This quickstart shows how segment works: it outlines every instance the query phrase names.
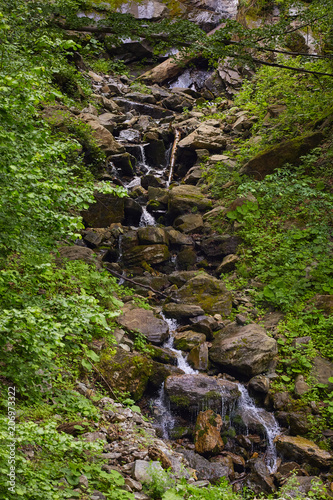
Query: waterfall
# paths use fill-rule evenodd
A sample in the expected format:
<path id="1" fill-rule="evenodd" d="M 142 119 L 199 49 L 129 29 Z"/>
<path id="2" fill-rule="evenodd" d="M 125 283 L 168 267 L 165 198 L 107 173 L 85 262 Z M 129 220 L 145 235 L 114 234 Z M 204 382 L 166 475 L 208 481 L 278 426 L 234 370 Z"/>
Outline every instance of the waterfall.
<path id="1" fill-rule="evenodd" d="M 146 207 L 142 207 L 143 210 L 142 213 L 139 224 L 139 227 L 154 226 L 156 226 L 156 222 L 154 217 L 147 211 Z"/>
<path id="2" fill-rule="evenodd" d="M 167 318 L 161 313 L 162 318 L 168 323 L 170 335 L 169 338 L 163 346 L 165 348 L 169 349 L 176 354 L 177 358 L 177 367 L 184 371 L 185 374 L 196 374 L 199 372 L 193 369 L 188 363 L 186 357 L 184 357 L 183 352 L 174 348 L 173 346 L 174 338 L 174 334 L 178 326 L 177 320 Z"/>
<path id="3" fill-rule="evenodd" d="M 240 384 L 238 384 L 239 391 L 242 393 L 238 401 L 238 409 L 242 417 L 245 424 L 252 419 L 262 425 L 265 431 L 268 443 L 267 446 L 265 458 L 266 465 L 270 473 L 276 472 L 277 466 L 277 457 L 276 448 L 274 442 L 274 438 L 281 433 L 279 426 L 273 414 L 270 413 L 261 408 L 257 408 L 251 397 L 250 397 L 246 388 Z"/>

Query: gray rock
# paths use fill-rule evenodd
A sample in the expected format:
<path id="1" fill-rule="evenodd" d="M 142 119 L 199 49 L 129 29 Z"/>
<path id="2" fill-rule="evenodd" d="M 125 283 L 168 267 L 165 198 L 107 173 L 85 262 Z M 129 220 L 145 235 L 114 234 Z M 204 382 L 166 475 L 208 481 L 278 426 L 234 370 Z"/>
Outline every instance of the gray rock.
<path id="1" fill-rule="evenodd" d="M 196 305 L 176 303 L 168 303 L 163 306 L 163 312 L 169 317 L 177 319 L 190 318 L 202 315 L 204 312 L 200 306 Z"/>
<path id="2" fill-rule="evenodd" d="M 112 194 L 95 193 L 94 195 L 96 202 L 89 206 L 88 210 L 83 210 L 81 214 L 85 222 L 88 227 L 103 228 L 110 226 L 113 223 L 121 223 L 124 219 L 124 198 L 120 198 Z"/>
<path id="3" fill-rule="evenodd" d="M 150 462 L 141 460 L 136 460 L 133 465 L 132 470 L 132 478 L 138 482 L 143 483 L 149 484 L 153 481 L 152 474 L 159 474 L 163 473 L 163 469 L 159 461 L 154 461 Z"/>
<path id="4" fill-rule="evenodd" d="M 129 309 L 124 308 L 123 314 L 117 318 L 117 322 L 122 327 L 130 331 L 138 331 L 146 337 L 149 342 L 159 345 L 168 337 L 169 331 L 169 327 L 166 321 L 155 317 L 154 313 L 152 311 L 139 308 Z"/>
<path id="5" fill-rule="evenodd" d="M 200 189 L 195 186 L 187 185 L 181 185 L 175 187 L 171 189 L 169 196 L 169 200 L 168 207 L 170 214 L 175 217 L 175 216 L 180 215 L 192 210 L 194 208 L 199 211 L 205 211 L 209 209 L 212 205 L 211 200 L 205 198 Z"/>
<path id="6" fill-rule="evenodd" d="M 167 235 L 165 230 L 161 228 L 153 226 L 143 227 L 138 229 L 137 233 L 140 244 L 144 245 L 155 244 L 168 244 L 168 240 Z"/>
<path id="7" fill-rule="evenodd" d="M 193 451 L 191 450 L 183 450 L 181 452 L 189 463 L 191 468 L 195 469 L 198 480 L 207 480 L 212 483 L 216 483 L 223 477 L 228 477 L 228 468 L 218 463 L 213 463 L 202 457 Z"/>
<path id="8" fill-rule="evenodd" d="M 267 336 L 265 330 L 257 324 L 252 324 L 241 327 L 231 324 L 219 332 L 218 331 L 209 354 L 211 360 L 224 368 L 233 370 L 243 375 L 251 377 L 259 374 L 268 370 L 277 354 L 277 345 L 276 340 Z"/>
<path id="9" fill-rule="evenodd" d="M 183 233 L 187 234 L 198 233 L 202 232 L 204 225 L 202 216 L 199 214 L 185 214 L 177 217 L 174 223 L 175 228 Z"/>
<path id="10" fill-rule="evenodd" d="M 295 381 L 295 385 L 294 392 L 295 390 L 295 395 L 300 396 L 301 396 L 310 390 L 310 386 L 305 382 L 303 375 L 299 374 L 296 378 Z"/>
<path id="11" fill-rule="evenodd" d="M 326 468 L 332 466 L 333 460 L 332 454 L 319 448 L 315 443 L 300 436 L 284 436 L 280 435 L 274 439 L 278 451 L 285 459 L 292 460 L 301 463 L 308 463 L 312 466 L 322 468 L 320 467 Z"/>

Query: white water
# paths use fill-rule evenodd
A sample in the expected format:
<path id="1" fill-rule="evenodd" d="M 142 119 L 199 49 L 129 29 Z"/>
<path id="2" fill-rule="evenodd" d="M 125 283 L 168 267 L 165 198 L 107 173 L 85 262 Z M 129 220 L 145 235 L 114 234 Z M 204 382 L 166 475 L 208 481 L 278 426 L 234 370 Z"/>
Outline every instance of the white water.
<path id="1" fill-rule="evenodd" d="M 156 226 L 156 222 L 154 217 L 147 211 L 146 207 L 142 207 L 143 209 L 143 211 L 140 219 L 139 226 L 140 227 L 152 226 Z"/>
<path id="2" fill-rule="evenodd" d="M 166 318 L 162 312 L 161 314 L 162 318 L 168 323 L 170 335 L 168 340 L 162 347 L 169 349 L 176 354 L 177 358 L 177 367 L 184 371 L 185 374 L 196 374 L 199 372 L 193 369 L 188 363 L 186 358 L 184 356 L 182 351 L 178 350 L 173 347 L 174 338 L 174 334 L 178 326 L 178 322 L 174 319 Z"/>
<path id="3" fill-rule="evenodd" d="M 238 407 L 241 414 L 243 417 L 245 425 L 247 416 L 251 421 L 251 417 L 262 425 L 265 430 L 268 444 L 266 449 L 265 460 L 266 465 L 270 473 L 276 472 L 277 466 L 277 457 L 276 448 L 274 442 L 274 438 L 281 433 L 279 426 L 275 419 L 273 414 L 267 412 L 261 408 L 257 408 L 245 387 L 240 384 L 238 384 L 239 391 L 242 393 L 238 401 Z"/>

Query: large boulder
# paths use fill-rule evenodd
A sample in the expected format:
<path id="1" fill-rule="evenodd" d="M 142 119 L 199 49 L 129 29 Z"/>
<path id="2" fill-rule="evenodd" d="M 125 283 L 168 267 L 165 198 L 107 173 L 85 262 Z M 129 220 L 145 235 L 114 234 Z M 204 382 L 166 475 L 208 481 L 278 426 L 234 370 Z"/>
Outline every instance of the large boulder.
<path id="1" fill-rule="evenodd" d="M 222 408 L 231 407 L 239 397 L 240 393 L 237 384 L 223 379 L 218 379 L 202 374 L 186 374 L 178 376 L 171 376 L 166 379 L 165 386 L 165 390 L 170 400 L 171 408 L 180 412 L 191 413 L 196 412 L 205 408 L 209 408 L 221 414 Z"/>
<path id="2" fill-rule="evenodd" d="M 102 352 L 99 364 L 97 365 L 98 369 L 110 387 L 122 392 L 129 392 L 134 400 L 139 400 L 143 395 L 146 388 L 153 369 L 153 362 L 148 358 L 141 354 L 128 352 L 120 348 L 114 355 L 112 351 L 107 350 Z"/>
<path id="3" fill-rule="evenodd" d="M 67 260 L 71 261 L 76 260 L 82 260 L 89 264 L 97 264 L 96 254 L 89 248 L 83 247 L 76 245 L 71 246 L 61 247 L 58 250 L 60 256 L 57 260 L 57 262 L 65 261 Z"/>
<path id="4" fill-rule="evenodd" d="M 113 223 L 121 223 L 124 219 L 124 199 L 111 194 L 105 194 L 96 192 L 94 195 L 96 202 L 90 205 L 88 209 L 81 212 L 84 221 L 87 226 L 97 228 L 110 226 Z"/>
<path id="5" fill-rule="evenodd" d="M 201 344 L 192 348 L 187 358 L 188 363 L 196 370 L 202 371 L 206 371 L 208 368 L 208 347 L 207 342 L 205 342 Z"/>
<path id="6" fill-rule="evenodd" d="M 178 143 L 178 148 L 183 149 L 189 149 L 193 150 L 202 149 L 206 149 L 211 152 L 219 152 L 225 148 L 226 144 L 226 140 L 221 129 L 217 127 L 204 123 L 202 123 L 196 130 L 187 136 Z"/>
<path id="7" fill-rule="evenodd" d="M 124 308 L 124 313 L 117 318 L 117 323 L 130 332 L 139 332 L 146 337 L 149 342 L 156 345 L 162 344 L 169 334 L 169 328 L 167 322 L 161 319 L 155 317 L 154 313 L 152 311 L 139 308 Z"/>
<path id="8" fill-rule="evenodd" d="M 167 316 L 172 318 L 179 319 L 190 318 L 202 315 L 204 312 L 201 307 L 197 305 L 177 303 L 168 303 L 163 306 L 163 311 Z"/>
<path id="9" fill-rule="evenodd" d="M 114 155 L 126 152 L 125 151 L 125 148 L 115 140 L 113 136 L 110 131 L 105 128 L 99 121 L 97 117 L 89 113 L 81 113 L 78 118 L 89 126 L 98 146 L 108 155 Z"/>
<path id="10" fill-rule="evenodd" d="M 232 298 L 231 293 L 227 291 L 223 283 L 218 279 L 208 275 L 209 274 L 202 273 L 190 279 L 174 294 L 176 299 L 180 300 L 182 303 L 199 305 L 206 313 L 211 315 L 220 314 L 226 318 L 231 313 L 232 303 Z"/>
<path id="11" fill-rule="evenodd" d="M 137 232 L 140 244 L 144 245 L 155 244 L 168 244 L 168 240 L 167 235 L 164 229 L 157 227 L 153 226 L 141 227 Z"/>
<path id="12" fill-rule="evenodd" d="M 267 175 L 272 173 L 287 163 L 297 165 L 301 163 L 301 157 L 307 154 L 321 143 L 325 136 L 320 132 L 313 132 L 309 134 L 303 135 L 269 148 L 258 154 L 242 167 L 239 173 L 253 176 L 256 180 L 261 180 Z"/>
<path id="13" fill-rule="evenodd" d="M 191 351 L 193 348 L 198 346 L 206 341 L 206 337 L 204 334 L 189 330 L 181 332 L 176 332 L 174 336 L 174 344 L 175 348 L 184 351 Z"/>
<path id="14" fill-rule="evenodd" d="M 192 214 L 187 214 L 177 217 L 174 222 L 174 226 L 181 232 L 186 234 L 201 233 L 204 227 L 203 217 L 199 214 L 194 214 L 190 213 Z"/>
<path id="15" fill-rule="evenodd" d="M 327 468 L 332 466 L 333 462 L 333 456 L 328 452 L 319 448 L 314 442 L 299 436 L 287 436 L 281 435 L 276 437 L 274 441 L 278 451 L 286 460 L 294 460 L 300 463 L 306 462 L 312 466 L 320 468 Z"/>
<path id="16" fill-rule="evenodd" d="M 215 413 L 211 409 L 200 412 L 197 418 L 196 422 L 194 438 L 195 446 L 195 451 L 201 455 L 215 455 L 221 452 L 224 448 L 224 444 L 220 432 L 222 425 L 222 420 L 221 416 Z"/>
<path id="17" fill-rule="evenodd" d="M 200 246 L 203 252 L 209 257 L 223 257 L 230 254 L 235 254 L 238 246 L 241 242 L 241 238 L 238 236 L 231 236 L 226 234 L 224 235 L 216 235 L 207 237 L 202 239 Z"/>
<path id="18" fill-rule="evenodd" d="M 188 185 L 181 185 L 175 187 L 170 191 L 168 207 L 170 214 L 174 217 L 190 211 L 194 208 L 199 211 L 205 211 L 211 208 L 212 204 L 212 201 L 204 197 L 199 187 Z"/>
<path id="19" fill-rule="evenodd" d="M 124 264 L 130 267 L 140 265 L 144 262 L 152 265 L 161 263 L 166 261 L 170 258 L 170 254 L 167 246 L 163 244 L 155 244 L 151 245 L 137 245 L 132 247 L 124 250 L 123 257 Z"/>
<path id="20" fill-rule="evenodd" d="M 264 328 L 256 324 L 251 324 L 244 326 L 240 326 L 231 324 L 218 332 L 209 353 L 210 360 L 219 365 L 224 369 L 230 369 L 248 377 L 252 377 L 268 370 L 277 354 L 277 344 L 275 339 L 268 337 Z"/>
<path id="21" fill-rule="evenodd" d="M 216 483 L 220 481 L 224 477 L 228 477 L 229 468 L 219 463 L 209 461 L 203 457 L 191 450 L 182 450 L 181 452 L 184 456 L 188 462 L 191 468 L 195 469 L 197 478 L 199 480 L 208 480 L 212 483 Z"/>

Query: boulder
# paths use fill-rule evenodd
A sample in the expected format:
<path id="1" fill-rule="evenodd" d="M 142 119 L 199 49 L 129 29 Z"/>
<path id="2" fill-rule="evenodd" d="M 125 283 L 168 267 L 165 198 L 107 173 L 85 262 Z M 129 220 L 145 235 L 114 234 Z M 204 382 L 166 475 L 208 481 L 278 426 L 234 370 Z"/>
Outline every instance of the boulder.
<path id="1" fill-rule="evenodd" d="M 218 267 L 216 270 L 216 274 L 218 275 L 231 272 L 235 270 L 236 266 L 240 259 L 237 255 L 233 254 L 229 254 L 223 258 L 222 262 Z"/>
<path id="2" fill-rule="evenodd" d="M 189 351 L 206 341 L 206 337 L 204 334 L 196 332 L 189 330 L 181 332 L 176 332 L 174 335 L 174 344 L 175 348 L 184 351 Z"/>
<path id="3" fill-rule="evenodd" d="M 97 265 L 96 255 L 92 249 L 75 245 L 67 247 L 61 247 L 57 249 L 60 255 L 60 260 L 63 261 L 70 260 L 68 261 L 78 260 L 82 260 L 87 263 Z"/>
<path id="4" fill-rule="evenodd" d="M 204 225 L 202 216 L 199 214 L 188 214 L 177 217 L 174 223 L 175 228 L 183 233 L 187 234 L 200 233 L 202 232 Z"/>
<path id="5" fill-rule="evenodd" d="M 333 377 L 333 363 L 319 355 L 312 360 L 312 367 L 310 375 L 317 383 L 322 384 L 328 384 L 328 390 L 333 392 L 333 383 L 329 382 L 329 378 Z"/>
<path id="6" fill-rule="evenodd" d="M 116 126 L 116 119 L 119 117 L 113 113 L 106 112 L 98 116 L 98 120 L 101 125 L 105 128 L 112 134 Z"/>
<path id="7" fill-rule="evenodd" d="M 177 267 L 181 269 L 186 270 L 190 269 L 196 264 L 197 260 L 197 255 L 194 249 L 190 247 L 186 247 L 182 249 L 177 253 L 176 262 Z"/>
<path id="8" fill-rule="evenodd" d="M 124 313 L 117 318 L 117 323 L 130 332 L 134 332 L 138 331 L 147 338 L 148 341 L 159 346 L 169 336 L 169 328 L 167 322 L 161 319 L 155 317 L 154 313 L 152 311 L 139 308 L 128 309 L 124 307 Z"/>
<path id="9" fill-rule="evenodd" d="M 174 295 L 175 298 L 186 304 L 192 304 L 199 305 L 206 313 L 211 315 L 220 314 L 226 318 L 231 313 L 232 301 L 231 293 L 227 291 L 224 284 L 219 280 L 207 274 L 202 273 L 197 275 L 186 282 Z"/>
<path id="10" fill-rule="evenodd" d="M 156 346 L 150 346 L 150 355 L 152 359 L 160 363 L 168 364 L 176 366 L 177 365 L 177 361 L 178 359 L 176 354 L 173 350 Z"/>
<path id="11" fill-rule="evenodd" d="M 173 116 L 173 112 L 162 107 L 156 105 L 144 103 L 140 103 L 129 101 L 126 99 L 115 97 L 114 101 L 122 110 L 126 112 L 131 111 L 137 111 L 141 115 L 146 115 L 150 116 L 154 119 L 160 119 Z"/>
<path id="12" fill-rule="evenodd" d="M 188 185 L 180 185 L 171 189 L 169 196 L 168 210 L 169 210 L 171 216 L 175 217 L 189 211 L 193 209 L 200 211 L 205 211 L 212 207 L 212 201 L 204 197 L 199 187 Z"/>
<path id="13" fill-rule="evenodd" d="M 207 342 L 205 342 L 191 349 L 187 358 L 188 363 L 196 370 L 201 371 L 207 371 L 208 367 L 208 347 Z"/>
<path id="14" fill-rule="evenodd" d="M 162 244 L 156 244 L 152 245 L 138 245 L 124 251 L 123 256 L 123 260 L 125 264 L 130 267 L 140 265 L 145 262 L 151 265 L 158 264 L 166 261 L 170 259 L 170 254 L 167 246 Z"/>
<path id="15" fill-rule="evenodd" d="M 165 163 L 166 159 L 166 152 L 165 148 L 164 141 L 160 139 L 158 139 L 150 142 L 145 148 L 146 160 L 149 165 L 153 165 L 155 167 L 163 167 Z"/>
<path id="16" fill-rule="evenodd" d="M 96 202 L 90 205 L 88 209 L 81 212 L 84 221 L 87 226 L 97 228 L 104 228 L 109 226 L 113 223 L 121 223 L 124 219 L 124 199 L 112 194 L 105 194 L 96 192 L 94 195 Z"/>
<path id="17" fill-rule="evenodd" d="M 173 94 L 166 98 L 162 101 L 163 106 L 167 108 L 168 109 L 178 112 L 182 112 L 184 108 L 189 108 L 187 109 L 191 110 L 193 105 L 193 100 L 191 99 L 187 96 L 181 93 L 177 93 L 179 94 Z"/>
<path id="18" fill-rule="evenodd" d="M 199 316 L 195 318 L 190 318 L 191 328 L 192 330 L 200 332 L 205 334 L 208 340 L 213 340 L 213 331 L 217 330 L 218 328 L 218 324 L 216 320 L 211 316 L 207 316 L 203 315 L 204 316 Z"/>
<path id="19" fill-rule="evenodd" d="M 246 174 L 252 176 L 257 180 L 261 180 L 267 175 L 272 173 L 287 163 L 294 165 L 299 165 L 301 162 L 301 157 L 307 154 L 321 143 L 325 136 L 320 132 L 313 132 L 281 143 L 281 144 L 269 148 L 257 155 L 244 165 L 240 171 L 240 174 Z"/>
<path id="20" fill-rule="evenodd" d="M 226 140 L 221 129 L 217 127 L 212 126 L 205 123 L 202 123 L 196 130 L 187 136 L 179 142 L 178 147 L 180 149 L 189 149 L 193 150 L 200 149 L 206 149 L 210 152 L 219 152 L 225 148 L 226 144 Z"/>
<path id="21" fill-rule="evenodd" d="M 203 252 L 209 257 L 222 257 L 236 252 L 238 246 L 241 242 L 240 237 L 236 236 L 232 236 L 225 234 L 227 235 L 216 235 L 207 237 L 202 240 L 200 246 Z"/>
<path id="22" fill-rule="evenodd" d="M 270 381 L 268 377 L 262 375 L 258 375 L 250 379 L 248 387 L 253 391 L 258 393 L 267 394 L 269 391 L 270 385 Z"/>
<path id="23" fill-rule="evenodd" d="M 278 451 L 286 460 L 294 460 L 299 463 L 307 463 L 314 467 L 323 468 L 331 467 L 333 463 L 333 456 L 328 452 L 319 448 L 314 442 L 299 436 L 287 436 L 281 435 L 276 437 L 274 441 Z"/>
<path id="24" fill-rule="evenodd" d="M 164 314 L 169 317 L 177 319 L 190 318 L 198 316 L 203 314 L 204 312 L 200 306 L 191 304 L 173 303 L 167 303 L 169 304 L 164 304 L 163 309 Z"/>
<path id="25" fill-rule="evenodd" d="M 114 155 L 119 154 L 125 152 L 125 148 L 115 140 L 113 136 L 99 121 L 97 117 L 88 113 L 81 113 L 78 118 L 89 126 L 96 141 L 98 146 L 108 155 Z"/>
<path id="26" fill-rule="evenodd" d="M 220 414 L 223 408 L 230 407 L 236 402 L 240 394 L 237 384 L 223 379 L 218 379 L 202 374 L 185 374 L 187 375 L 171 376 L 166 379 L 165 386 L 165 390 L 170 400 L 171 408 L 180 412 L 191 413 L 208 408 Z"/>
<path id="27" fill-rule="evenodd" d="M 157 227 L 153 226 L 141 227 L 137 232 L 140 245 L 161 244 L 168 244 L 168 240 L 167 235 L 164 229 Z"/>
<path id="28" fill-rule="evenodd" d="M 151 376 L 149 378 L 149 382 L 154 390 L 160 390 L 161 386 L 169 376 L 180 375 L 184 374 L 183 370 L 174 365 L 165 364 L 154 361 L 153 363 Z"/>
<path id="29" fill-rule="evenodd" d="M 231 324 L 218 332 L 209 353 L 210 359 L 225 369 L 231 369 L 242 375 L 252 377 L 268 370 L 277 354 L 277 344 L 275 339 L 268 337 L 265 330 L 257 324 L 251 324 L 244 326 L 238 326 Z"/>
<path id="30" fill-rule="evenodd" d="M 195 447 L 195 451 L 201 455 L 216 455 L 222 451 L 224 447 L 224 444 L 220 432 L 222 425 L 222 420 L 221 416 L 215 413 L 210 409 L 205 411 L 199 412 L 196 422 L 194 438 Z"/>
<path id="31" fill-rule="evenodd" d="M 208 480 L 212 483 L 216 483 L 220 481 L 224 477 L 228 477 L 229 468 L 218 463 L 208 461 L 208 460 L 191 450 L 182 450 L 181 452 L 188 462 L 191 468 L 195 469 L 197 480 Z"/>
<path id="32" fill-rule="evenodd" d="M 143 355 L 138 353 L 131 353 L 119 348 L 114 355 L 112 351 L 102 351 L 100 361 L 97 366 L 100 372 L 111 388 L 123 392 L 129 392 L 135 401 L 142 398 L 153 370 L 153 363 L 150 359 Z"/>
<path id="33" fill-rule="evenodd" d="M 158 461 L 152 461 L 152 462 L 141 460 L 136 460 L 133 465 L 132 470 L 132 478 L 141 483 L 145 483 L 147 484 L 151 483 L 153 480 L 152 474 L 159 474 L 163 473 L 163 469 L 161 463 Z"/>
<path id="34" fill-rule="evenodd" d="M 246 480 L 246 485 L 249 487 L 254 486 L 253 490 L 256 491 L 259 486 L 261 492 L 271 493 L 276 490 L 273 479 L 269 470 L 264 462 L 261 458 L 253 458 L 248 462 L 251 468 L 251 472 Z"/>
<path id="35" fill-rule="evenodd" d="M 111 160 L 117 170 L 120 172 L 121 176 L 130 177 L 134 176 L 134 167 L 136 162 L 136 158 L 128 153 L 122 153 L 124 154 L 114 155 L 112 156 Z"/>
<path id="36" fill-rule="evenodd" d="M 139 225 L 140 221 L 143 211 L 142 206 L 137 202 L 131 198 L 124 198 L 124 203 L 125 221 L 127 225 L 132 225 L 136 226 Z"/>
<path id="37" fill-rule="evenodd" d="M 181 246 L 189 246 L 193 245 L 193 239 L 188 235 L 181 233 L 181 232 L 171 228 L 167 228 L 166 230 L 169 238 L 169 241 L 170 245 Z"/>
<path id="38" fill-rule="evenodd" d="M 198 271 L 176 271 L 169 275 L 168 276 L 169 281 L 173 284 L 177 286 L 179 288 L 186 284 L 189 280 L 198 275 Z"/>

